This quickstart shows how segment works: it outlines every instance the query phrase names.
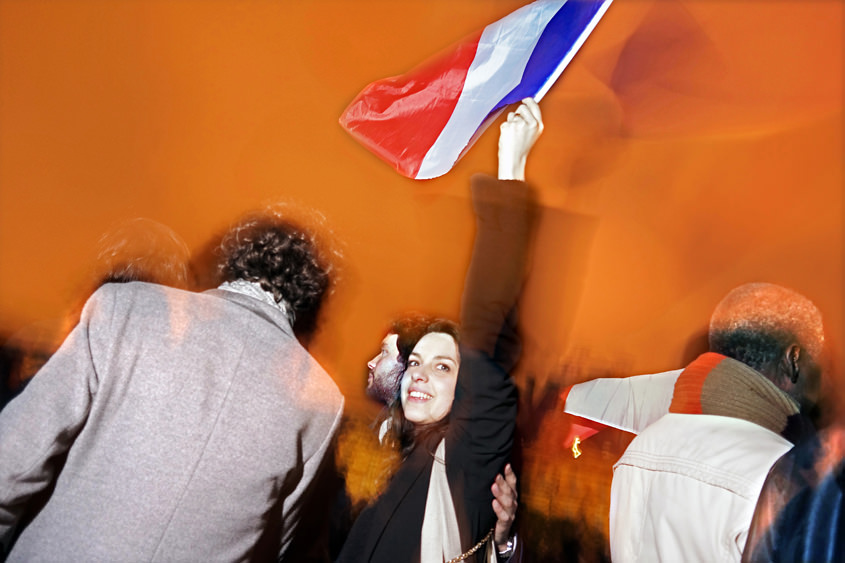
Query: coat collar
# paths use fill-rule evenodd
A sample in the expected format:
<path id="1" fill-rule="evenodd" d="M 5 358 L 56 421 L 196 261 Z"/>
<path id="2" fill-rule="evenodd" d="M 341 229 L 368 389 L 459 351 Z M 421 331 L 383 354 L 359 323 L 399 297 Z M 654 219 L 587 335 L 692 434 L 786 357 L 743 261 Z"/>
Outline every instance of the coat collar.
<path id="1" fill-rule="evenodd" d="M 265 319 L 278 327 L 289 336 L 294 337 L 294 333 L 287 316 L 278 309 L 247 295 L 225 290 L 214 288 L 202 293 L 220 298 L 238 305 Z"/>

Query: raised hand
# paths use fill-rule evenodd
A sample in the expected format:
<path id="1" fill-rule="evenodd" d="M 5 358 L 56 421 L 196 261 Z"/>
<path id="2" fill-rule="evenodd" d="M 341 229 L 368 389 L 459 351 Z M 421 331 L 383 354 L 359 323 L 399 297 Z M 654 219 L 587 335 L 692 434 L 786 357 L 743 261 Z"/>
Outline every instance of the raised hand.
<path id="1" fill-rule="evenodd" d="M 515 111 L 510 112 L 506 121 L 501 124 L 500 131 L 498 156 L 499 164 L 499 179 L 506 180 L 525 180 L 525 168 L 527 156 L 544 127 L 540 110 L 538 105 L 532 98 L 526 98 Z"/>

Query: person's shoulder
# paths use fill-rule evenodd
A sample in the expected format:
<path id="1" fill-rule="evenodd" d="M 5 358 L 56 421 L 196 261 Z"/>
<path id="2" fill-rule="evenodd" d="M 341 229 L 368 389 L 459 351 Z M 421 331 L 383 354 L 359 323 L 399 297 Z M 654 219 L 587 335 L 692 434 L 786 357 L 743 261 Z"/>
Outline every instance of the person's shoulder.
<path id="1" fill-rule="evenodd" d="M 310 376 L 308 384 L 315 396 L 319 396 L 330 400 L 339 406 L 343 406 L 344 397 L 335 381 L 325 368 L 305 349 L 299 346 L 311 367 L 309 371 Z"/>
<path id="2" fill-rule="evenodd" d="M 200 308 L 198 303 L 191 301 L 198 298 L 199 294 L 185 290 L 174 288 L 153 283 L 133 281 L 134 282 L 108 283 L 104 284 L 97 288 L 89 298 L 83 308 L 82 319 L 93 322 L 136 315 L 141 311 L 144 316 L 162 314 L 174 308 L 184 311 L 195 311 Z"/>
<path id="3" fill-rule="evenodd" d="M 147 285 L 140 282 L 117 283 L 113 282 L 100 285 L 89 297 L 83 310 L 83 318 L 88 317 L 101 316 L 111 314 L 121 305 L 125 306 L 130 302 L 136 299 L 137 294 L 143 290 L 138 286 Z"/>
<path id="4" fill-rule="evenodd" d="M 292 334 L 285 338 L 280 338 L 277 331 L 270 339 L 261 327 L 258 333 L 254 332 L 250 338 L 254 341 L 260 341 L 267 352 L 256 365 L 265 365 L 272 373 L 281 374 L 289 386 L 289 393 L 301 407 L 312 408 L 314 403 L 322 405 L 330 410 L 335 411 L 343 407 L 344 398 L 335 380 L 317 359 Z M 279 362 L 277 358 L 285 358 L 285 362 Z M 270 330 L 278 331 L 278 327 Z"/>
<path id="5" fill-rule="evenodd" d="M 739 444 L 759 442 L 765 443 L 790 444 L 785 438 L 753 422 L 736 417 L 704 414 L 690 414 L 669 412 L 644 429 L 634 440 L 642 442 L 650 442 L 656 446 L 671 447 L 667 444 L 674 442 L 684 443 L 687 447 L 695 448 L 697 443 L 704 441 L 708 442 L 717 441 L 727 444 Z"/>
<path id="6" fill-rule="evenodd" d="M 648 427 L 633 440 L 615 466 L 624 465 L 678 474 L 725 488 L 743 496 L 752 496 L 758 492 L 764 477 L 774 462 L 791 448 L 791 444 L 780 436 L 752 422 L 732 417 L 710 415 L 669 413 Z"/>
<path id="7" fill-rule="evenodd" d="M 288 349 L 286 365 L 277 367 L 276 375 L 282 377 L 285 399 L 284 401 L 288 424 L 294 424 L 304 416 L 310 421 L 310 435 L 326 433 L 333 435 L 340 424 L 344 412 L 345 400 L 339 388 L 333 379 L 319 363 L 305 351 L 298 352 L 293 349 Z"/>
<path id="8" fill-rule="evenodd" d="M 113 299 L 158 299 L 168 296 L 189 296 L 198 294 L 185 290 L 175 288 L 154 283 L 138 281 L 130 282 L 116 282 L 106 283 L 97 288 L 90 299 L 103 301 Z"/>

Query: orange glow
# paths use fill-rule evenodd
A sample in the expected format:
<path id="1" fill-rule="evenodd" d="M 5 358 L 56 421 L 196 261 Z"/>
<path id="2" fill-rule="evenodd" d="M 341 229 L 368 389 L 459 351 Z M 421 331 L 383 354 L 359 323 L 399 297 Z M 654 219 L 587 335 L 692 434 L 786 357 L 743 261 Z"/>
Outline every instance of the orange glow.
<path id="1" fill-rule="evenodd" d="M 449 175 L 422 183 L 403 178 L 353 141 L 336 123 L 341 110 L 369 81 L 404 72 L 441 49 L 523 4 L 515 0 L 348 0 L 252 1 L 2 0 L 0 14 L 0 338 L 65 316 L 95 271 L 97 240 L 113 224 L 136 217 L 149 217 L 174 229 L 194 254 L 240 213 L 279 197 L 322 209 L 346 245 L 345 274 L 312 349 L 347 397 L 347 410 L 368 420 L 377 409 L 365 398 L 366 362 L 376 350 L 390 319 L 400 311 L 419 310 L 456 317 L 474 229 L 468 191 L 470 174 L 495 171 L 496 130 L 490 129 Z M 544 208 L 523 304 L 524 360 L 516 376 L 526 405 L 536 407 L 544 391 L 595 376 L 651 373 L 675 368 L 697 356 L 712 309 L 731 288 L 750 281 L 768 281 L 791 287 L 809 297 L 822 311 L 831 355 L 831 392 L 842 384 L 843 318 L 843 2 L 818 0 L 616 0 L 566 72 L 541 103 L 547 129 L 529 159 L 527 177 L 539 188 Z M 624 447 L 624 437 L 585 447 L 577 473 L 549 414 L 519 476 L 526 493 L 519 503 L 550 517 L 577 516 L 603 531 L 612 463 Z M 362 461 L 349 453 L 349 468 Z M 361 486 L 362 497 L 376 488 Z"/>

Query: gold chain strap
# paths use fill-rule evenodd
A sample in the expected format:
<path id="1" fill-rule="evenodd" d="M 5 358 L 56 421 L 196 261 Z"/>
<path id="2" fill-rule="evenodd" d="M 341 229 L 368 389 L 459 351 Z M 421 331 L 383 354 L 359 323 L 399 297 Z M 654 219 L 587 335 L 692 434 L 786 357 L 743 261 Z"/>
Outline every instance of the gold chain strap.
<path id="1" fill-rule="evenodd" d="M 491 539 L 495 528 L 491 528 L 491 530 L 476 544 L 466 552 L 446 562 L 447 563 L 458 563 L 467 559 L 479 550 L 487 541 Z"/>

